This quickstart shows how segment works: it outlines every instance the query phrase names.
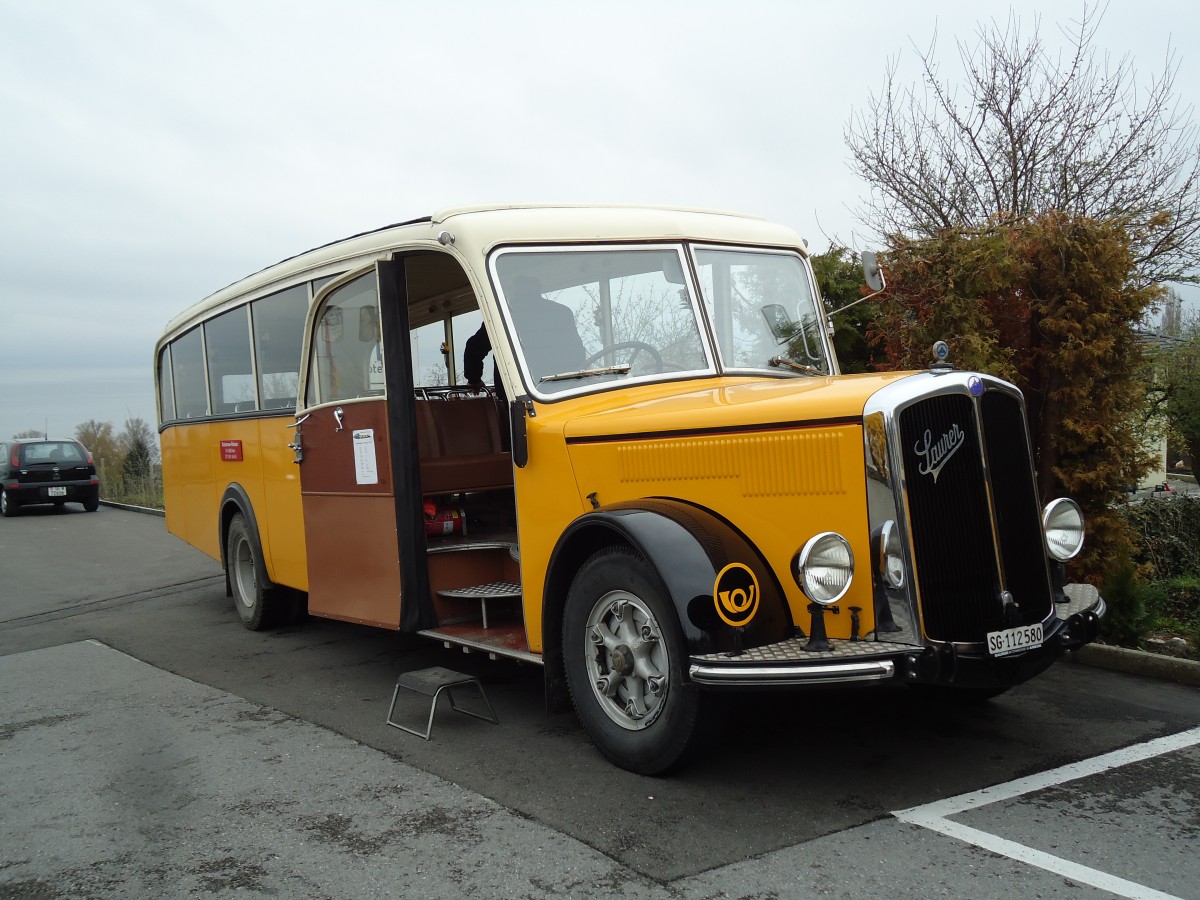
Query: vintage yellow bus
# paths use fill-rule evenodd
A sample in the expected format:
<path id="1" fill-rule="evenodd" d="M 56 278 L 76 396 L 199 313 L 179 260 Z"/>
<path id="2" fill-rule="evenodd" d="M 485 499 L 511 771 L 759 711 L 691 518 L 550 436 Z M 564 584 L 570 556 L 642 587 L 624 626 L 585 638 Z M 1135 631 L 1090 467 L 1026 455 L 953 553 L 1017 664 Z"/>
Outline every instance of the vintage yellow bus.
<path id="1" fill-rule="evenodd" d="M 842 376 L 803 241 L 788 228 L 743 215 L 673 208 L 517 207 L 457 208 L 338 241 L 278 263 L 210 296 L 169 323 L 155 350 L 168 529 L 223 563 L 234 604 L 247 628 L 264 628 L 304 602 L 310 614 L 406 632 L 542 666 L 549 708 L 573 706 L 600 752 L 621 767 L 654 774 L 677 766 L 702 743 L 715 693 L 738 688 L 899 681 L 962 697 L 985 698 L 1033 676 L 1064 652 L 1093 639 L 1105 604 L 1093 587 L 1066 583 L 1065 564 L 1082 546 L 1084 523 L 1073 501 L 1038 499 L 1022 396 L 1010 383 L 936 362 L 928 371 Z"/>

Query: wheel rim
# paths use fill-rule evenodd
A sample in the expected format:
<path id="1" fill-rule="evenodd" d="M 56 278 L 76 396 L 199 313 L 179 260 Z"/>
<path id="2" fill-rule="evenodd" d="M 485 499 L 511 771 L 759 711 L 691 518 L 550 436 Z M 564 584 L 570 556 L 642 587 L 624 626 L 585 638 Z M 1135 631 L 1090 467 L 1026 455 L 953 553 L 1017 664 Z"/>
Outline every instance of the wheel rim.
<path id="1" fill-rule="evenodd" d="M 9 502 L 6 492 L 0 491 L 0 514 L 7 514 Z"/>
<path id="2" fill-rule="evenodd" d="M 594 605 L 588 618 L 583 637 L 587 674 L 596 701 L 612 721 L 628 730 L 641 730 L 651 725 L 664 709 L 669 686 L 669 655 L 659 624 L 648 606 L 639 597 L 624 591 L 615 591 L 604 595 Z"/>
<path id="3" fill-rule="evenodd" d="M 255 605 L 257 577 L 252 551 L 249 542 L 243 538 L 237 541 L 233 552 L 232 567 L 238 602 L 248 610 L 252 610 Z"/>

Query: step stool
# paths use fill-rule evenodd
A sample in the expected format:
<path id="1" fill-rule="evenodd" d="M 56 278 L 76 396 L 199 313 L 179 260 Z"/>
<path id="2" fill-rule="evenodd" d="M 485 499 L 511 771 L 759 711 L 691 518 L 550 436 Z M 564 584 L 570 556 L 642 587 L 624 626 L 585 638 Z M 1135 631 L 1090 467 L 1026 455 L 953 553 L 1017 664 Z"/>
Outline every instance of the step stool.
<path id="1" fill-rule="evenodd" d="M 441 667 L 433 667 L 425 669 L 402 673 L 397 680 L 387 717 L 386 724 L 422 738 L 429 741 L 438 700 L 442 692 L 446 691 L 450 701 L 451 709 L 464 715 L 490 722 L 498 726 L 499 722 L 478 678 Z M 432 698 L 427 728 L 422 732 L 392 720 L 400 688 L 415 692 Z M 453 689 L 474 685 L 487 708 L 488 716 L 456 706 Z"/>

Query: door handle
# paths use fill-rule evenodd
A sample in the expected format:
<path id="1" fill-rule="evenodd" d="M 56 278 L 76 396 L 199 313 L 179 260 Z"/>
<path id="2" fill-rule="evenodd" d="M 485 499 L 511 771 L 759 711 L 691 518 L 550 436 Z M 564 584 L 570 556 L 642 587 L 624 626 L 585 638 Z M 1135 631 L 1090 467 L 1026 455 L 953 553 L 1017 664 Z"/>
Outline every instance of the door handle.
<path id="1" fill-rule="evenodd" d="M 344 429 L 343 420 L 344 416 L 344 412 L 341 407 L 337 407 L 333 413 L 334 418 L 336 423 L 335 432 L 339 432 Z"/>

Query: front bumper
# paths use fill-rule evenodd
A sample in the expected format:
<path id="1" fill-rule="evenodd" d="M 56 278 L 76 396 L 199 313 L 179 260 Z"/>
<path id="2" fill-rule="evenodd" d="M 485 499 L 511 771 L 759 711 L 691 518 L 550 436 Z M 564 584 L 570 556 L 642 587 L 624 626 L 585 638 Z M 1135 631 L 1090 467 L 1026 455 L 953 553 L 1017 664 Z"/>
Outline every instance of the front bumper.
<path id="1" fill-rule="evenodd" d="M 711 687 L 763 687 L 898 680 L 908 683 L 942 684 L 969 687 L 1000 687 L 1022 683 L 1045 669 L 1064 652 L 1077 649 L 1095 639 L 1107 605 L 1091 585 L 1073 584 L 1066 586 L 1067 602 L 1056 604 L 1054 619 L 1045 623 L 1042 646 L 1012 656 L 990 657 L 983 647 L 931 644 L 920 646 L 883 641 L 830 640 L 830 651 L 806 652 L 807 638 L 799 637 L 744 651 L 740 654 L 722 653 L 691 656 L 688 675 L 693 683 Z"/>

